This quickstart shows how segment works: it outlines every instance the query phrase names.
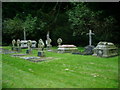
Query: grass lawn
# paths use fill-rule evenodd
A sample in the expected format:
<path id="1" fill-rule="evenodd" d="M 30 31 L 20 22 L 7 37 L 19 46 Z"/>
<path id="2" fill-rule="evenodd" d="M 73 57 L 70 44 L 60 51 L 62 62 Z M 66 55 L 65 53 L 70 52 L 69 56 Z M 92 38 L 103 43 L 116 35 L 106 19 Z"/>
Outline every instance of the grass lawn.
<path id="1" fill-rule="evenodd" d="M 48 57 L 53 57 L 54 59 L 41 62 L 31 62 L 27 60 L 22 59 L 17 57 L 11 57 L 11 54 L 2 54 L 2 87 L 5 88 L 118 88 L 118 57 L 104 58 L 97 57 L 89 55 L 88 56 L 84 55 L 75 55 L 68 53 L 63 53 L 63 54 L 52 52 L 45 52 L 47 58 Z M 37 56 L 37 50 L 34 50 L 32 55 L 30 56 Z M 23 52 L 21 53 L 25 53 L 25 49 L 21 51 Z M 3 47 L 8 49 L 11 47 Z M 81 50 L 83 50 L 83 48 L 78 48 Z"/>

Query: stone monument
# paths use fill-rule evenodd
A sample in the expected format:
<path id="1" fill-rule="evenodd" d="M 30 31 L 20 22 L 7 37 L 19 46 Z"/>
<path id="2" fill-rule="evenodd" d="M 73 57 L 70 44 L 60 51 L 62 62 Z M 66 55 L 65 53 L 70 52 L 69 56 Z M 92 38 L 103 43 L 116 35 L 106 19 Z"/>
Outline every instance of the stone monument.
<path id="1" fill-rule="evenodd" d="M 16 42 L 14 38 L 12 41 L 12 50 L 15 51 L 15 46 Z"/>
<path id="2" fill-rule="evenodd" d="M 37 42 L 34 40 L 31 41 L 32 45 L 31 47 L 33 48 L 37 48 L 36 47 Z"/>
<path id="3" fill-rule="evenodd" d="M 59 53 L 77 53 L 78 51 L 77 47 L 74 45 L 61 45 L 60 47 L 59 45 L 58 52 Z"/>
<path id="4" fill-rule="evenodd" d="M 28 48 L 27 44 L 27 40 L 21 40 L 21 46 L 19 47 L 24 48 Z"/>
<path id="5" fill-rule="evenodd" d="M 24 48 L 28 48 L 27 42 L 29 41 L 27 40 L 21 40 L 21 46 L 19 47 Z M 35 48 L 37 43 L 35 40 L 31 40 L 32 46 L 30 47 Z"/>
<path id="6" fill-rule="evenodd" d="M 18 38 L 17 42 L 17 46 L 16 51 L 20 52 L 21 50 L 20 46 L 21 42 Z"/>
<path id="7" fill-rule="evenodd" d="M 48 50 L 52 47 L 51 43 L 52 41 L 49 37 L 46 41 L 47 48 Z"/>
<path id="8" fill-rule="evenodd" d="M 38 56 L 42 56 L 41 57 L 45 56 L 43 49 L 44 51 L 44 45 L 45 47 L 43 40 L 41 38 L 38 42 Z"/>
<path id="9" fill-rule="evenodd" d="M 99 42 L 95 48 L 94 47 L 94 52 L 93 56 L 106 57 L 110 57 L 119 55 L 118 54 L 118 49 L 113 43 L 109 42 Z"/>
<path id="10" fill-rule="evenodd" d="M 57 43 L 58 43 L 58 47 L 61 46 L 62 40 L 61 38 L 58 38 Z"/>
<path id="11" fill-rule="evenodd" d="M 26 50 L 26 54 L 31 54 L 32 53 L 32 49 L 31 48 L 32 44 L 31 40 L 28 40 L 27 44 L 28 48 L 28 50 Z"/>
<path id="12" fill-rule="evenodd" d="M 93 35 L 95 34 L 91 32 L 93 31 L 89 30 L 89 33 L 86 34 L 89 35 L 89 45 L 85 47 L 85 51 L 81 53 L 84 55 L 92 55 L 93 53 L 94 46 L 92 44 L 92 35 Z"/>

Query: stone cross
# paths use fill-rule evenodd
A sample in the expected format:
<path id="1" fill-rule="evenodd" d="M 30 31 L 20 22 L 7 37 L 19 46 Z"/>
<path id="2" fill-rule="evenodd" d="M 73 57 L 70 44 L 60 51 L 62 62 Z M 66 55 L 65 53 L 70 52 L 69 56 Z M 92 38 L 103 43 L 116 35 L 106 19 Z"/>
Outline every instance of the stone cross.
<path id="1" fill-rule="evenodd" d="M 17 46 L 19 49 L 21 41 L 18 39 L 17 42 Z"/>
<path id="2" fill-rule="evenodd" d="M 59 46 L 60 46 L 62 42 L 62 39 L 60 38 L 59 37 L 57 41 L 58 45 Z"/>
<path id="3" fill-rule="evenodd" d="M 89 46 L 93 45 L 92 44 L 92 35 L 94 35 L 94 32 L 93 34 L 91 30 L 88 31 L 90 32 L 86 34 L 89 35 Z"/>
<path id="4" fill-rule="evenodd" d="M 32 45 L 32 44 L 31 40 L 28 40 L 27 45 L 28 43 L 28 49 L 29 51 L 31 47 Z"/>
<path id="5" fill-rule="evenodd" d="M 12 41 L 13 48 L 14 47 L 16 42 L 14 38 Z"/>
<path id="6" fill-rule="evenodd" d="M 43 51 L 44 45 L 45 47 L 43 40 L 41 39 L 39 39 L 38 43 L 39 41 L 38 46 L 38 48 L 41 48 L 39 50 Z"/>

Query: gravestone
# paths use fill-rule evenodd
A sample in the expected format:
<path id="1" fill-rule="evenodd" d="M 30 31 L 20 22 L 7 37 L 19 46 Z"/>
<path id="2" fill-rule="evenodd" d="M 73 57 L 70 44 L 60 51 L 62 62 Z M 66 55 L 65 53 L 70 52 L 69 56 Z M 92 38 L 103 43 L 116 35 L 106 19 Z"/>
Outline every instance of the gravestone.
<path id="1" fill-rule="evenodd" d="M 57 43 L 58 43 L 58 47 L 61 46 L 62 40 L 61 38 L 58 38 Z"/>
<path id="2" fill-rule="evenodd" d="M 20 52 L 21 50 L 20 46 L 21 42 L 18 38 L 17 42 L 17 46 L 16 51 Z"/>
<path id="3" fill-rule="evenodd" d="M 37 42 L 34 40 L 30 41 L 32 42 L 32 46 L 30 47 L 35 48 L 36 48 L 36 46 Z"/>
<path id="4" fill-rule="evenodd" d="M 21 40 L 21 46 L 19 47 L 24 48 L 28 48 L 27 42 L 29 41 L 27 40 Z M 35 40 L 33 40 L 31 41 L 32 45 L 31 48 L 35 48 L 37 43 Z"/>
<path id="5" fill-rule="evenodd" d="M 49 51 L 52 46 L 51 43 L 52 41 L 49 37 L 46 41 L 47 48 Z"/>
<path id="6" fill-rule="evenodd" d="M 28 50 L 26 50 L 26 54 L 31 54 L 32 53 L 32 49 L 31 48 L 32 44 L 31 40 L 28 40 L 27 44 L 28 48 Z"/>
<path id="7" fill-rule="evenodd" d="M 60 47 L 59 45 L 58 52 L 59 53 L 73 53 L 78 52 L 78 50 L 76 46 L 74 45 L 61 45 Z"/>
<path id="8" fill-rule="evenodd" d="M 93 53 L 94 46 L 92 44 L 92 35 L 93 35 L 95 34 L 91 32 L 93 31 L 89 30 L 89 33 L 86 34 L 89 35 L 89 45 L 85 47 L 85 49 L 83 53 L 82 51 L 82 55 L 92 55 Z"/>
<path id="9" fill-rule="evenodd" d="M 42 56 L 41 57 L 45 56 L 43 49 L 44 51 L 44 45 L 45 47 L 43 40 L 41 38 L 38 42 L 38 56 Z"/>
<path id="10" fill-rule="evenodd" d="M 19 47 L 24 48 L 28 48 L 27 43 L 29 41 L 25 40 L 21 40 L 21 46 Z"/>
<path id="11" fill-rule="evenodd" d="M 94 47 L 94 52 L 93 56 L 106 57 L 110 57 L 119 55 L 118 54 L 118 49 L 117 48 L 113 43 L 109 42 L 99 42 L 95 48 Z"/>
<path id="12" fill-rule="evenodd" d="M 15 46 L 16 42 L 14 38 L 12 41 L 12 50 L 15 51 Z"/>

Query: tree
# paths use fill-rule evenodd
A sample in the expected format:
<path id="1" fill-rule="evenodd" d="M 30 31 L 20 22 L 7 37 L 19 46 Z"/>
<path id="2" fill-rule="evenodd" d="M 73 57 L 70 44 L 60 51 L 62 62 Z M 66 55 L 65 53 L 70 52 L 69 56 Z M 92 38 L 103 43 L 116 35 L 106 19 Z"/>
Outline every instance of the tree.
<path id="1" fill-rule="evenodd" d="M 35 28 L 37 17 L 33 17 L 29 14 L 27 15 L 25 20 L 20 19 L 18 14 L 12 19 L 7 19 L 3 21 L 3 36 L 7 36 L 8 34 L 8 38 L 6 37 L 3 38 L 3 40 L 11 41 L 7 39 L 19 39 L 17 38 L 22 39 L 23 39 L 23 30 L 26 30 L 28 34 L 27 35 L 31 33 L 32 33 Z"/>
<path id="2" fill-rule="evenodd" d="M 103 41 L 110 41 L 110 37 L 111 38 L 113 37 L 113 33 L 112 32 L 114 28 L 115 30 L 115 25 L 116 21 L 115 18 L 114 18 L 111 16 L 105 17 L 102 15 L 104 12 L 99 10 L 97 11 L 93 11 L 85 5 L 87 4 L 85 3 L 74 3 L 73 1 L 72 6 L 73 4 L 73 9 L 69 10 L 67 13 L 69 17 L 68 20 L 71 24 L 71 28 L 73 29 L 73 35 L 75 36 L 79 35 L 78 36 L 86 34 L 90 29 L 94 31 L 97 36 L 95 38 L 97 42 L 102 40 Z M 81 37 L 83 41 L 85 37 L 83 36 L 81 36 Z"/>

